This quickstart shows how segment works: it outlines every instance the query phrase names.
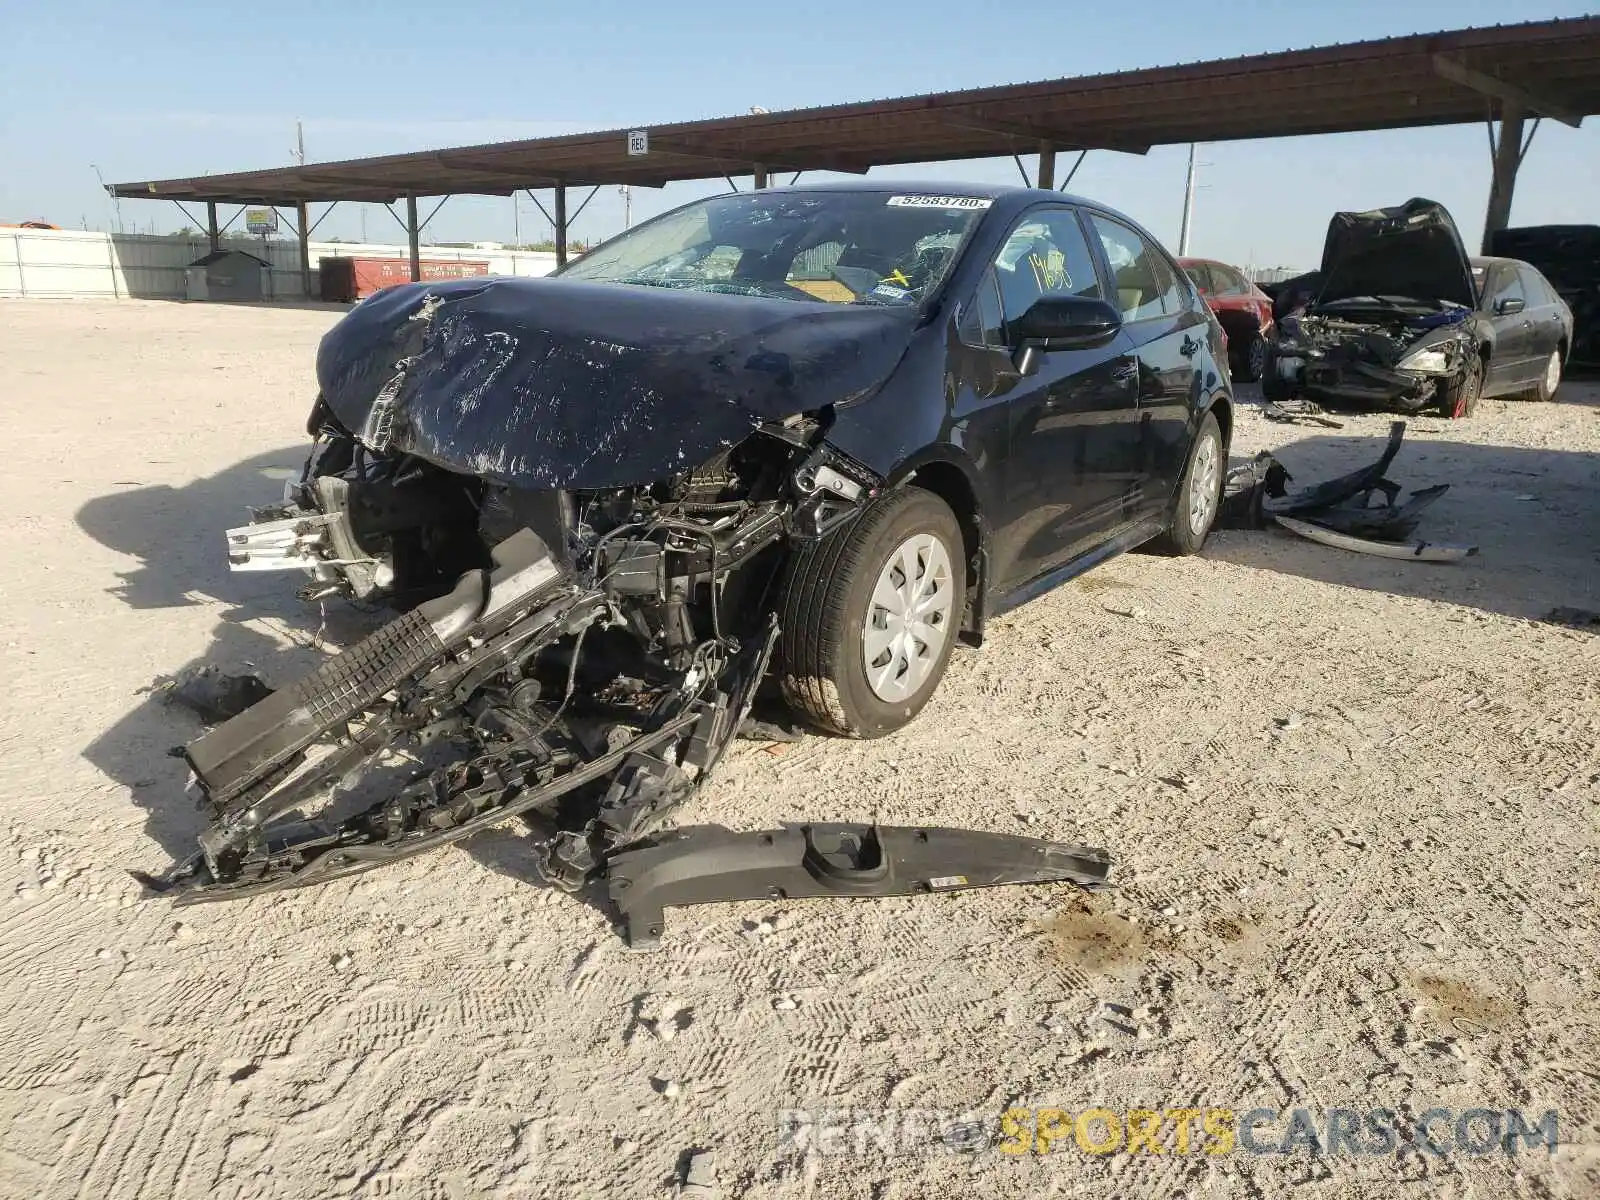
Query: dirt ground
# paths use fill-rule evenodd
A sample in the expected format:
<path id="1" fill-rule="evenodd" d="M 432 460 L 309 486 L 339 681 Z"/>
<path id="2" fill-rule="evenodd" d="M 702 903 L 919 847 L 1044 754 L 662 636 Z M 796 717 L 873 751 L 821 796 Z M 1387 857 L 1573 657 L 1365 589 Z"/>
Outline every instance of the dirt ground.
<path id="1" fill-rule="evenodd" d="M 1453 485 L 1422 526 L 1430 538 L 1476 542 L 1482 554 L 1456 567 L 1372 560 L 1270 532 L 1224 533 L 1190 561 L 1130 554 L 1004 618 L 982 651 L 961 650 L 927 714 L 902 734 L 869 744 L 817 737 L 776 750 L 744 742 L 681 819 L 755 829 L 795 818 L 958 824 L 1106 845 L 1116 857 L 1115 890 L 1092 896 L 1053 886 L 898 900 L 673 909 L 659 953 L 630 953 L 596 910 L 534 886 L 515 830 L 317 890 L 189 910 L 141 900 L 127 869 L 161 870 L 200 827 L 169 748 L 197 735 L 196 721 L 141 694 L 154 678 L 206 660 L 283 682 L 358 630 L 349 613 L 299 606 L 290 577 L 230 577 L 219 535 L 299 469 L 317 340 L 336 315 L 310 308 L 0 302 L 0 562 L 0 1194 L 7 1197 L 670 1196 L 689 1151 L 711 1150 L 724 1197 L 1156 1196 L 1589 1197 L 1600 1195 L 1600 931 L 1595 905 L 1600 633 L 1538 621 L 1555 605 L 1600 608 L 1600 386 L 1567 384 L 1555 404 L 1488 402 L 1473 421 L 1415 420 L 1391 474 L 1408 488 Z M 945 1126 L 966 1113 L 993 1123 L 1010 1108 L 1083 1110 L 1162 1113 L 1157 1146 L 1095 1154 L 1062 1140 L 963 1141 Z M 1356 415 L 1339 431 L 1274 425 L 1243 409 L 1235 454 L 1273 446 L 1303 484 L 1375 459 L 1389 418 Z M 1326 1136 L 1332 1110 L 1384 1109 L 1411 1123 L 1437 1107 L 1438 1155 L 1419 1143 L 1358 1155 Z M 1486 1115 L 1457 1139 L 1456 1117 L 1470 1109 L 1558 1114 L 1558 1145 L 1491 1147 Z M 1182 1108 L 1273 1111 L 1248 1146 L 1174 1139 Z M 1293 1109 L 1307 1110 L 1329 1153 L 1293 1140 Z M 1107 1145 L 1114 1130 L 1102 1115 L 1086 1140 Z M 1061 1117 L 1012 1118 L 1059 1132 Z"/>

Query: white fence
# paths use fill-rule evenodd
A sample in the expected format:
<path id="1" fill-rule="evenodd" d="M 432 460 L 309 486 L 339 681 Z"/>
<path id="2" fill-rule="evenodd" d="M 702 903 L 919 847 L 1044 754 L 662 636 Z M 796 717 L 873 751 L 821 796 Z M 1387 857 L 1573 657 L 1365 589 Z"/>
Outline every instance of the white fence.
<path id="1" fill-rule="evenodd" d="M 185 268 L 210 250 L 205 237 L 185 238 L 73 231 L 0 228 L 0 296 L 182 299 L 187 295 Z M 555 269 L 554 253 L 422 246 L 424 261 L 486 261 L 494 275 L 544 276 Z M 304 299 L 296 242 L 228 239 L 222 245 L 251 252 L 271 263 L 270 281 L 273 299 Z M 311 294 L 316 295 L 318 264 L 323 257 L 409 258 L 409 249 L 403 245 L 310 242 Z"/>

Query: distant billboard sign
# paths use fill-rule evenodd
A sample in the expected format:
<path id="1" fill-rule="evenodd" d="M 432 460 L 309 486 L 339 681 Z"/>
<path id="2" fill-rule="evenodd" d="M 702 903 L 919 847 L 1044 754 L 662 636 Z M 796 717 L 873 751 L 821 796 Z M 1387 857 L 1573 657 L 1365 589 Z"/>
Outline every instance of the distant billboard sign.
<path id="1" fill-rule="evenodd" d="M 269 208 L 255 208 L 246 210 L 245 217 L 245 222 L 247 233 L 261 237 L 278 232 L 278 215 L 275 209 Z"/>

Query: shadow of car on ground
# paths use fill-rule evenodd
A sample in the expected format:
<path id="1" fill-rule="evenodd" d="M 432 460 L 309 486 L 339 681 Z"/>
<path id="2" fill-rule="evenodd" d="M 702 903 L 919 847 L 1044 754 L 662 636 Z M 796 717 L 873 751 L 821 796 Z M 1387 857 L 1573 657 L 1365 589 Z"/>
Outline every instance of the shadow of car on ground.
<path id="1" fill-rule="evenodd" d="M 228 673 L 255 673 L 276 687 L 312 670 L 325 651 L 355 642 L 384 618 L 341 602 L 313 605 L 296 597 L 304 578 L 294 573 L 239 574 L 228 569 L 222 530 L 248 521 L 248 507 L 273 503 L 281 498 L 284 480 L 298 477 L 307 449 L 301 444 L 250 458 L 182 487 L 156 486 L 117 491 L 87 502 L 76 514 L 80 528 L 99 543 L 139 561 L 112 591 L 135 610 L 146 611 L 205 604 L 222 606 L 207 649 L 190 662 L 151 663 L 151 680 L 181 677 L 208 665 Z M 192 712 L 163 702 L 154 689 L 141 696 L 125 716 L 86 747 L 83 755 L 104 774 L 129 788 L 135 804 L 146 810 L 146 832 L 173 858 L 191 854 L 206 818 L 186 797 L 187 766 L 168 751 L 199 736 L 205 728 Z M 130 624 L 130 637 L 138 638 L 139 622 Z"/>

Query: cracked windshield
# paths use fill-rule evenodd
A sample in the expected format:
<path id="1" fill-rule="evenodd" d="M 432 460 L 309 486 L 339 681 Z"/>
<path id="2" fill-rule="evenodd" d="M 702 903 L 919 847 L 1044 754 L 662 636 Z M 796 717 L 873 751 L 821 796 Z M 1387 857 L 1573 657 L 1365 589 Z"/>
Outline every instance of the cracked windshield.
<path id="1" fill-rule="evenodd" d="M 596 249 L 563 272 L 566 278 L 839 304 L 915 305 L 933 293 L 950 268 L 963 241 L 991 202 L 971 196 L 887 195 L 881 192 L 820 192 L 815 194 L 733 195 L 709 199 L 672 212 Z"/>

